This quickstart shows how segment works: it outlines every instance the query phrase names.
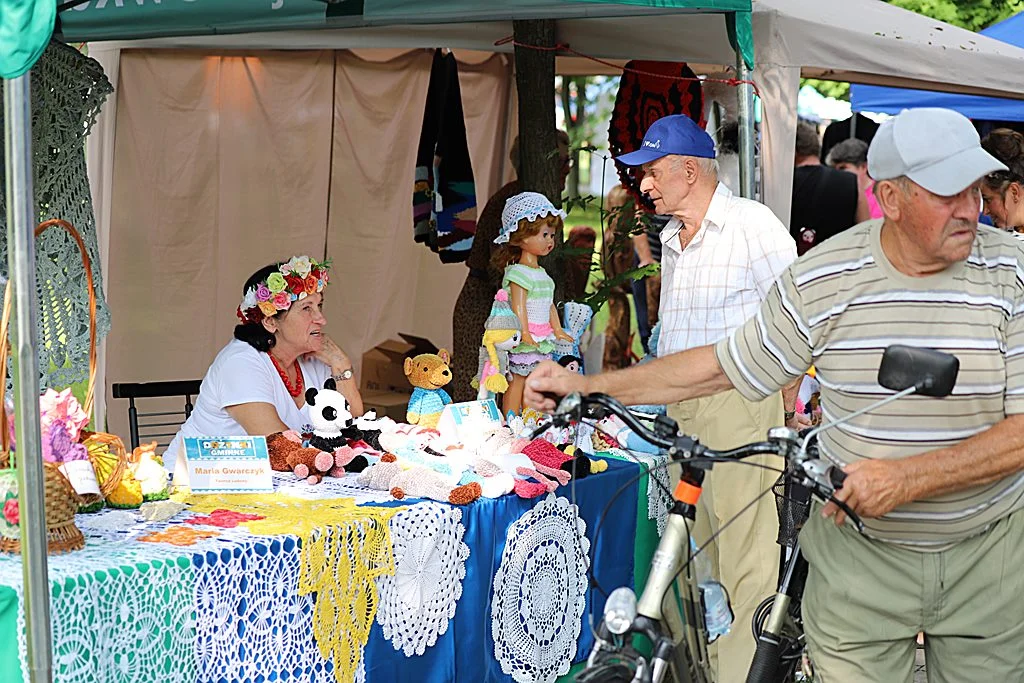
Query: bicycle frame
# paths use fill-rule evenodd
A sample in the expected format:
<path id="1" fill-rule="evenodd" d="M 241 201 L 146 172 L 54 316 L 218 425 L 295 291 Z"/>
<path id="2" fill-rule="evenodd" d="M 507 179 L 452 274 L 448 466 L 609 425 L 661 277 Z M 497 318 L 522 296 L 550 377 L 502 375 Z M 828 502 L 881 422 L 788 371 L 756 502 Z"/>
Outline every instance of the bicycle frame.
<path id="1" fill-rule="evenodd" d="M 651 571 L 644 589 L 638 601 L 637 613 L 663 625 L 674 646 L 670 660 L 674 680 L 678 683 L 714 683 L 716 677 L 711 669 L 707 646 L 707 635 L 704 618 L 704 610 L 694 564 L 690 563 L 676 578 L 685 557 L 682 549 L 689 549 L 693 521 L 685 512 L 685 504 L 677 502 L 669 514 L 664 532 L 651 563 Z M 657 662 L 651 672 L 653 683 L 661 683 L 666 672 Z M 678 590 L 678 601 L 674 595 Z"/>
<path id="2" fill-rule="evenodd" d="M 748 674 L 747 683 L 775 683 L 780 680 L 781 658 L 783 647 L 786 643 L 785 629 L 792 626 L 790 622 L 790 609 L 793 601 L 801 599 L 806 578 L 808 566 L 798 540 L 794 545 L 778 589 L 773 598 L 772 607 L 767 620 L 758 637 L 757 647 Z"/>

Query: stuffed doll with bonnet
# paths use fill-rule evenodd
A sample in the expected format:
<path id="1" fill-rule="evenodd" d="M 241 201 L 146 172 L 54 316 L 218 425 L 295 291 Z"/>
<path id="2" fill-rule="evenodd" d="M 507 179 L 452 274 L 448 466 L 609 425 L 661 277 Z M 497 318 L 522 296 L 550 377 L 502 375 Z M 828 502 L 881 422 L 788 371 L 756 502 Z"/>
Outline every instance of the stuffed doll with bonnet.
<path id="1" fill-rule="evenodd" d="M 564 331 L 554 301 L 555 283 L 539 263 L 539 258 L 550 254 L 554 247 L 556 234 L 563 229 L 564 211 L 555 208 L 544 195 L 533 192 L 523 192 L 508 199 L 502 213 L 502 230 L 494 242 L 499 245 L 492 258 L 492 266 L 503 271 L 502 289 L 507 291 L 512 310 L 520 321 L 521 337 L 520 344 L 509 350 L 509 366 L 512 379 L 503 399 L 503 412 L 517 414 L 521 411 L 525 379 L 540 361 L 552 358 L 556 340 L 572 343 L 573 337 Z"/>
<path id="2" fill-rule="evenodd" d="M 473 381 L 472 386 L 478 389 L 478 400 L 484 400 L 506 392 L 511 378 L 509 367 L 509 351 L 520 344 L 522 335 L 520 320 L 511 309 L 507 290 L 501 289 L 496 293 L 490 314 L 485 322 L 481 348 L 480 349 L 477 376 Z"/>

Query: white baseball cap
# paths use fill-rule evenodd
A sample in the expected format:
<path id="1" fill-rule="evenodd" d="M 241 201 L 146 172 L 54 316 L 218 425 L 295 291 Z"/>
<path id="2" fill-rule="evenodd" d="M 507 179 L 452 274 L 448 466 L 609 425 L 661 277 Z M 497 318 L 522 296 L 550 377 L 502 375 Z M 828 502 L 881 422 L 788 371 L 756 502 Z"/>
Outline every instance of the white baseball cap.
<path id="1" fill-rule="evenodd" d="M 877 181 L 905 176 L 928 191 L 941 196 L 952 196 L 959 193 L 987 174 L 1008 168 L 981 147 L 979 135 L 970 120 L 954 110 L 939 108 L 904 109 L 899 115 L 884 122 L 877 131 L 869 147 L 867 158 L 869 175 Z"/>

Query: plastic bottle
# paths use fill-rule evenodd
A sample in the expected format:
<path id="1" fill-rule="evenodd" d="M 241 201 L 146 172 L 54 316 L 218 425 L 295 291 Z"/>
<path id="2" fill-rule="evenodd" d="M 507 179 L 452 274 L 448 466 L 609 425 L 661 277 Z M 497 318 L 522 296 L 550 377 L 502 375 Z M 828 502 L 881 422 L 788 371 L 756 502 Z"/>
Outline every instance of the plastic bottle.
<path id="1" fill-rule="evenodd" d="M 729 597 L 725 587 L 711 575 L 711 568 L 710 559 L 704 551 L 698 555 L 695 540 L 690 537 L 691 553 L 696 554 L 694 560 L 698 583 L 704 605 L 704 614 L 709 643 L 713 642 L 723 635 L 729 632 L 734 618 L 729 601 Z"/>

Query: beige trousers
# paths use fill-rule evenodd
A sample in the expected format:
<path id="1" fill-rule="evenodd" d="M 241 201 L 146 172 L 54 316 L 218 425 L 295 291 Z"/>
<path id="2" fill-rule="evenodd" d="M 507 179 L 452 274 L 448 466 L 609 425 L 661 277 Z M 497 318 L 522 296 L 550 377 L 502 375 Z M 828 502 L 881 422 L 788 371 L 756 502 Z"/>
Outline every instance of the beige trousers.
<path id="1" fill-rule="evenodd" d="M 779 568 L 778 521 L 775 499 L 770 490 L 780 472 L 741 464 L 717 464 L 705 478 L 694 531 L 695 540 L 700 547 L 717 531 L 716 541 L 704 552 L 711 551 L 712 570 L 729 593 L 735 618 L 731 630 L 711 646 L 711 660 L 717 671 L 717 683 L 743 683 L 756 647 L 750 625 L 756 605 L 776 591 Z M 751 442 L 766 440 L 769 428 L 784 424 L 781 393 L 760 402 L 749 402 L 733 389 L 710 397 L 686 401 L 669 407 L 669 415 L 675 419 L 684 433 L 696 435 L 704 445 L 714 449 L 731 449 Z M 775 456 L 761 456 L 746 460 L 782 470 L 783 460 Z M 756 503 L 741 513 L 756 498 Z"/>
<path id="2" fill-rule="evenodd" d="M 918 632 L 924 632 L 926 670 L 928 683 L 958 683 L 979 682 L 1022 683 L 1024 675 L 1024 511 L 1018 511 L 995 523 L 988 531 L 940 552 L 921 552 L 866 538 L 848 524 L 839 529 L 815 509 L 800 534 L 801 546 L 810 564 L 802 608 L 809 649 L 815 669 L 815 680 L 824 683 L 909 683 L 913 681 Z"/>

